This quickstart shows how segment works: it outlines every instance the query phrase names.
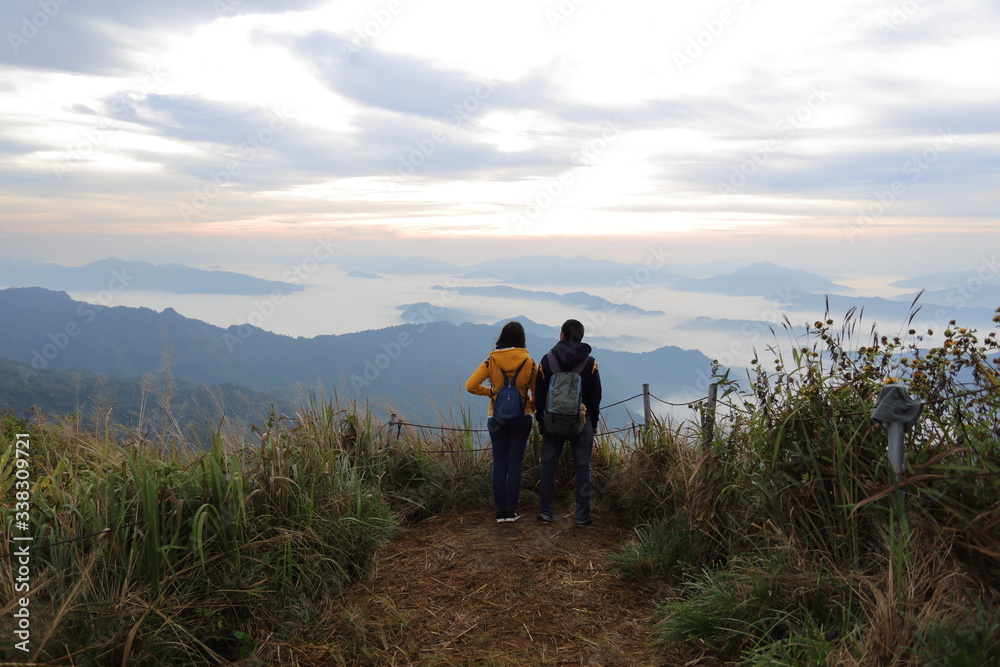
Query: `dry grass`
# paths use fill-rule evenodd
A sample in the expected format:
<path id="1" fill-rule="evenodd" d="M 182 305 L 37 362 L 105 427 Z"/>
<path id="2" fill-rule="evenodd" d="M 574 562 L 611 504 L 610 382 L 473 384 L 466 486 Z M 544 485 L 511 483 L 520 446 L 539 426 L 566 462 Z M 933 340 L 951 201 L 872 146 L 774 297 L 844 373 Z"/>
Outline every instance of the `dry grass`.
<path id="1" fill-rule="evenodd" d="M 373 577 L 348 589 L 345 596 L 332 604 L 321 632 L 326 641 L 305 651 L 300 662 L 321 665 L 493 664 L 498 665 L 647 665 L 676 664 L 651 654 L 648 631 L 654 602 L 633 587 L 625 586 L 612 571 L 608 555 L 631 532 L 625 524 L 605 515 L 595 516 L 595 525 L 578 529 L 570 517 L 559 517 L 549 526 L 527 516 L 515 523 L 496 524 L 488 511 L 476 510 L 435 517 L 408 528 L 379 554 Z"/>

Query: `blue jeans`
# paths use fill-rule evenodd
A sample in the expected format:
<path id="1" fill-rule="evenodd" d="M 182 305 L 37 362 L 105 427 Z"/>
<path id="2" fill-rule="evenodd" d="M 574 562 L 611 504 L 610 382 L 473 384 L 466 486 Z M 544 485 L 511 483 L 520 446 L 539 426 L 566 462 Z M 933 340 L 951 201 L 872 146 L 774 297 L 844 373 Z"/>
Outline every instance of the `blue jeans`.
<path id="1" fill-rule="evenodd" d="M 594 438 L 594 430 L 589 420 L 578 435 L 572 436 L 553 436 L 547 433 L 543 434 L 541 460 L 540 501 L 540 513 L 550 516 L 554 515 L 552 508 L 553 504 L 556 470 L 565 442 L 570 444 L 575 475 L 575 518 L 579 521 L 585 521 L 590 518 L 591 500 L 591 478 L 590 463 Z"/>
<path id="2" fill-rule="evenodd" d="M 516 511 L 522 484 L 523 464 L 527 441 L 532 428 L 532 417 L 524 414 L 520 419 L 499 426 L 493 417 L 487 423 L 492 445 L 493 465 L 492 486 L 496 511 Z"/>

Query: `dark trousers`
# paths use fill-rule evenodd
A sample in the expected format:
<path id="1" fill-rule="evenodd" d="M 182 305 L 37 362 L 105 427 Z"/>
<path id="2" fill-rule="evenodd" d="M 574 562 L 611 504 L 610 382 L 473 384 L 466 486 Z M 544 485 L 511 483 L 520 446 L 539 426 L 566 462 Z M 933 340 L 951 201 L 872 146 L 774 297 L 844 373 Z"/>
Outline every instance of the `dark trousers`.
<path id="1" fill-rule="evenodd" d="M 496 511 L 515 511 L 518 505 L 522 482 L 524 457 L 528 438 L 532 428 L 532 417 L 524 414 L 520 419 L 500 425 L 491 417 L 487 423 L 492 445 L 493 465 L 492 486 Z"/>
<path id="2" fill-rule="evenodd" d="M 594 437 L 594 430 L 589 420 L 578 435 L 568 437 L 543 434 L 542 443 L 540 493 L 540 512 L 550 516 L 554 515 L 552 507 L 554 498 L 555 476 L 563 446 L 568 442 L 571 448 L 575 477 L 575 518 L 579 521 L 584 521 L 590 518 L 591 500 L 591 477 L 590 466 Z"/>

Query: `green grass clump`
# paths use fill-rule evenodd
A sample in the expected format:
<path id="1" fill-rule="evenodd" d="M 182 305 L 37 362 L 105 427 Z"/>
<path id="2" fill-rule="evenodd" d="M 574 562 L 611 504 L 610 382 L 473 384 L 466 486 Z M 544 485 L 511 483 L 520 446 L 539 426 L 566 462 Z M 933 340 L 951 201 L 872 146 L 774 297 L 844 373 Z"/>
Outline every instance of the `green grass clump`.
<path id="1" fill-rule="evenodd" d="M 96 433 L 83 430 L 77 421 L 2 415 L 4 442 L 11 445 L 15 433 L 31 433 L 30 460 L 32 560 L 32 658 L 36 660 L 184 663 L 224 662 L 267 653 L 262 638 L 271 637 L 271 643 L 302 636 L 323 607 L 347 585 L 367 575 L 374 554 L 391 537 L 400 521 L 410 518 L 403 506 L 425 514 L 457 505 L 482 492 L 482 485 L 466 483 L 466 477 L 482 477 L 482 457 L 436 454 L 433 447 L 419 439 L 389 442 L 371 415 L 312 397 L 304 410 L 290 417 L 273 414 L 253 430 L 258 441 L 228 441 L 220 432 L 206 448 L 169 434 L 150 439 L 113 424 Z M 12 446 L 0 452 L 5 510 L 16 465 Z M 0 597 L 16 600 L 13 571 L 5 567 L 0 575 Z M 7 521 L 0 537 L 8 545 L 16 527 Z M 4 626 L 12 622 L 12 602 L 3 609 Z"/>
<path id="2" fill-rule="evenodd" d="M 948 620 L 937 618 L 928 622 L 919 629 L 913 655 L 924 664 L 942 665 L 948 667 L 969 667 L 1000 664 L 1000 621 L 995 612 L 989 612 L 983 602 L 979 600 L 974 608 L 964 610 Z"/>
<path id="3" fill-rule="evenodd" d="M 684 597 L 667 602 L 659 607 L 656 623 L 656 642 L 663 649 L 678 643 L 685 645 L 693 651 L 706 651 L 719 658 L 730 659 L 742 656 L 755 660 L 791 660 L 794 664 L 810 655 L 828 654 L 832 648 L 826 637 L 833 629 L 842 627 L 846 616 L 850 616 L 851 594 L 850 586 L 826 573 L 805 571 L 785 559 L 780 551 L 772 551 L 764 560 L 734 559 L 725 569 L 704 571 L 690 578 L 684 586 Z"/>
<path id="4" fill-rule="evenodd" d="M 673 584 L 682 579 L 683 575 L 706 561 L 704 535 L 686 525 L 661 520 L 652 524 L 643 524 L 635 528 L 635 536 L 612 555 L 611 559 L 617 571 L 626 578 L 641 583 L 661 582 Z"/>
<path id="5" fill-rule="evenodd" d="M 712 442 L 706 442 L 704 431 L 659 428 L 639 443 L 607 491 L 643 525 L 613 558 L 622 575 L 658 590 L 680 581 L 681 594 L 662 604 L 655 629 L 657 645 L 666 653 L 681 645 L 693 655 L 705 654 L 748 664 L 924 664 L 940 645 L 951 646 L 955 656 L 992 657 L 991 629 L 997 626 L 1000 553 L 1000 422 L 1000 346 L 993 332 L 984 337 L 950 322 L 939 345 L 926 344 L 933 331 L 893 336 L 859 334 L 860 322 L 851 312 L 838 331 L 832 319 L 819 320 L 784 345 L 770 348 L 773 359 L 752 358 L 746 382 L 731 381 L 728 373 L 716 373 L 721 403 Z M 884 384 L 902 382 L 925 404 L 920 420 L 907 435 L 907 472 L 897 480 L 886 459 L 886 432 L 869 416 Z M 956 638 L 955 608 L 968 607 L 985 598 L 979 632 Z"/>

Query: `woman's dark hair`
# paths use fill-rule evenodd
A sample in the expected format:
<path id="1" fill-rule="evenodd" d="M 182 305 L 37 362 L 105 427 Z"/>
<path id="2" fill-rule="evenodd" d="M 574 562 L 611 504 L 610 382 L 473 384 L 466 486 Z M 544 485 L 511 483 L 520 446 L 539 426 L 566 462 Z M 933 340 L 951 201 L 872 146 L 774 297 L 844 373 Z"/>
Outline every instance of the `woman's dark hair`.
<path id="1" fill-rule="evenodd" d="M 506 324 L 501 331 L 496 343 L 496 349 L 511 348 L 522 348 L 526 347 L 526 341 L 524 328 L 519 322 L 513 321 Z"/>

